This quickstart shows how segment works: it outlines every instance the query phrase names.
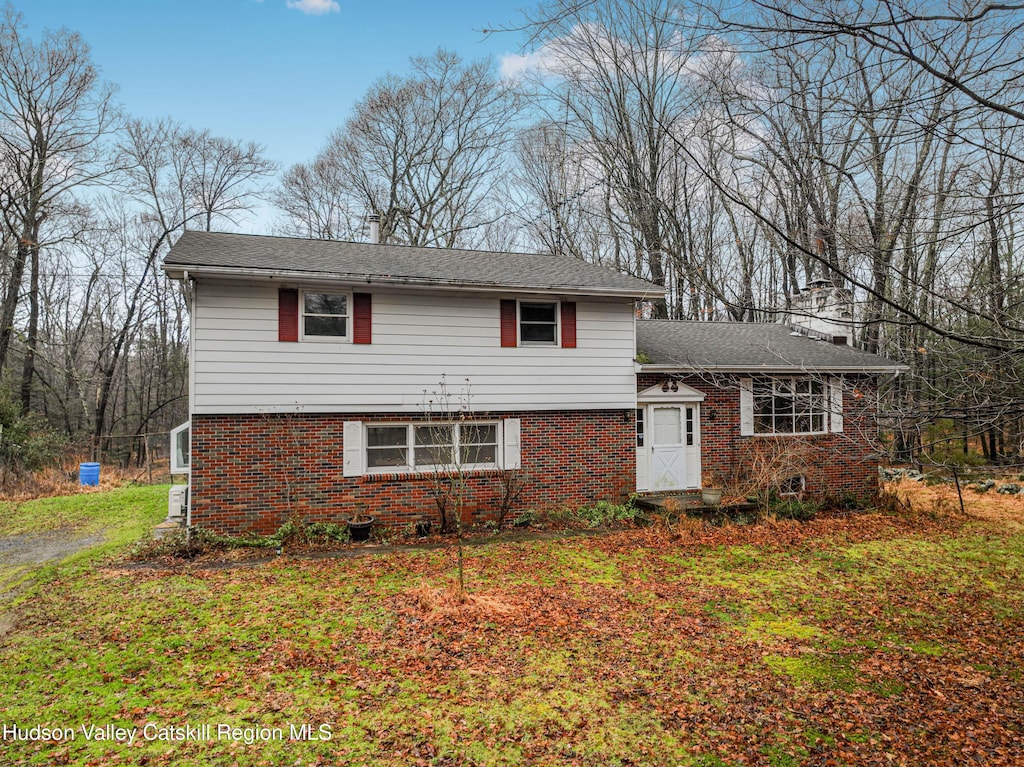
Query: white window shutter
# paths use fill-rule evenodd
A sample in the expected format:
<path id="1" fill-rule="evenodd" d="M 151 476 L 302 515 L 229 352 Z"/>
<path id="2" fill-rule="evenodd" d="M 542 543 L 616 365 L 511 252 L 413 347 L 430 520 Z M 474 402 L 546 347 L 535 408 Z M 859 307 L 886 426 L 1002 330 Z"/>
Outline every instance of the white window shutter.
<path id="1" fill-rule="evenodd" d="M 839 377 L 834 377 L 829 379 L 830 419 L 830 431 L 834 433 L 842 433 L 844 428 L 843 415 L 843 379 Z"/>
<path id="2" fill-rule="evenodd" d="M 357 477 L 364 475 L 363 426 L 362 421 L 345 421 L 343 429 L 343 477 Z"/>
<path id="3" fill-rule="evenodd" d="M 740 434 L 743 436 L 750 436 L 754 434 L 754 413 L 753 390 L 753 380 L 750 378 L 741 378 L 739 382 L 740 390 Z"/>
<path id="4" fill-rule="evenodd" d="M 521 469 L 521 420 L 517 418 L 503 419 L 502 427 L 503 437 L 503 456 L 502 469 Z"/>

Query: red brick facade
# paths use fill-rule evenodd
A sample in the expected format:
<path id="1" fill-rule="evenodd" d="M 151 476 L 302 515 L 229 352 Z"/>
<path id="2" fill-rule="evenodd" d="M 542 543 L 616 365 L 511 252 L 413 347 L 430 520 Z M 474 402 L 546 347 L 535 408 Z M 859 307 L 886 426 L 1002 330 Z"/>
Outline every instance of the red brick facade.
<path id="1" fill-rule="evenodd" d="M 438 513 L 431 492 L 431 476 L 419 473 L 372 475 L 353 478 L 342 477 L 343 427 L 346 420 L 410 422 L 425 419 L 397 414 L 302 414 L 277 416 L 245 415 L 194 415 L 191 422 L 192 457 L 191 498 L 193 525 L 225 534 L 272 533 L 294 513 L 306 520 L 338 522 L 357 511 L 369 513 L 388 525 L 402 526 L 423 516 L 437 521 Z M 622 501 L 635 487 L 635 427 L 633 410 L 518 411 L 480 414 L 480 420 L 520 418 L 522 469 L 527 484 L 511 515 L 525 510 L 584 504 L 602 500 Z M 501 492 L 497 471 L 471 473 L 464 514 L 474 522 L 495 518 Z"/>
<path id="2" fill-rule="evenodd" d="M 702 473 L 706 478 L 713 473 L 724 479 L 750 472 L 758 464 L 770 463 L 774 456 L 778 462 L 791 465 L 797 460 L 806 481 L 805 489 L 811 495 L 820 497 L 850 495 L 861 497 L 874 496 L 878 490 L 879 447 L 877 441 L 875 390 L 872 377 L 846 377 L 843 389 L 843 432 L 793 437 L 742 436 L 740 432 L 740 406 L 739 375 L 689 375 L 643 374 L 638 376 L 638 392 L 657 385 L 670 377 L 706 395 L 701 407 L 701 451 Z"/>

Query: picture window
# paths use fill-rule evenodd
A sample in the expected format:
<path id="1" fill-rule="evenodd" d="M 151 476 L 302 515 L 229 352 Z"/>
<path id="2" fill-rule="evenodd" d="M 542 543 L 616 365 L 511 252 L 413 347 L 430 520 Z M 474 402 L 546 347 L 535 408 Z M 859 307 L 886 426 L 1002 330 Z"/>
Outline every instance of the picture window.
<path id="1" fill-rule="evenodd" d="M 753 380 L 753 400 L 754 434 L 814 434 L 823 433 L 827 430 L 828 403 L 826 386 L 822 380 L 806 377 L 760 377 Z"/>
<path id="2" fill-rule="evenodd" d="M 459 468 L 483 469 L 496 467 L 498 462 L 498 428 L 496 423 L 480 423 L 471 422 L 452 424 L 390 424 L 370 425 L 366 426 L 366 468 L 370 471 L 434 471 Z"/>

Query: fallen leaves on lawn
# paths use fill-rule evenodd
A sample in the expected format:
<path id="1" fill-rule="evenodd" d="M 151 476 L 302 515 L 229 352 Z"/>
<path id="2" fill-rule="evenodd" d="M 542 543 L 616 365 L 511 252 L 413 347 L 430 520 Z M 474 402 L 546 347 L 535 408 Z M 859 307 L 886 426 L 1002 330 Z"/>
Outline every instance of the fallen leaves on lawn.
<path id="1" fill-rule="evenodd" d="M 716 527 L 687 521 L 590 537 L 498 542 L 466 551 L 467 593 L 455 590 L 453 552 L 405 550 L 347 559 L 280 559 L 252 569 L 103 570 L 86 596 L 61 583 L 31 606 L 25 625 L 41 635 L 58 631 L 60 654 L 51 656 L 50 712 L 67 707 L 63 690 L 105 685 L 129 722 L 168 721 L 203 713 L 257 722 L 330 721 L 337 738 L 315 747 L 292 744 L 273 756 L 254 746 L 217 744 L 215 761 L 242 763 L 489 765 L 526 763 L 553 765 L 896 765 L 1024 763 L 1024 573 L 1019 510 L 989 516 L 934 513 L 932 500 L 917 498 L 911 512 L 824 516 L 808 522 Z M 98 615 L 90 602 L 114 597 L 152 604 L 131 614 Z M 186 746 L 145 756 L 152 763 L 200 760 L 201 749 Z M 137 753 L 109 751 L 97 763 L 138 764 Z M 80 755 L 53 747 L 52 759 L 81 763 Z"/>

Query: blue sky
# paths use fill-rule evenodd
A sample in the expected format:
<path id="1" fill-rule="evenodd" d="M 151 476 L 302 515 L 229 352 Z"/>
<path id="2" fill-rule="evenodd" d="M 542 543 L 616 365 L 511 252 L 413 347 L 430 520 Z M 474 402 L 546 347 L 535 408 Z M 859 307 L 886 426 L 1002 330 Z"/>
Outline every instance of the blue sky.
<path id="1" fill-rule="evenodd" d="M 23 14 L 29 35 L 37 41 L 42 30 L 65 28 L 79 32 L 91 47 L 93 59 L 106 79 L 120 86 L 119 100 L 130 115 L 145 118 L 170 116 L 186 124 L 232 138 L 256 141 L 266 146 L 268 156 L 286 166 L 310 158 L 374 80 L 388 72 L 406 72 L 410 55 L 430 53 L 442 46 L 468 59 L 491 57 L 497 67 L 503 54 L 516 52 L 520 39 L 509 33 L 485 37 L 477 30 L 517 21 L 521 0 L 500 0 L 483 3 L 466 0 L 355 2 L 348 0 L 14 0 L 13 5 Z"/>

